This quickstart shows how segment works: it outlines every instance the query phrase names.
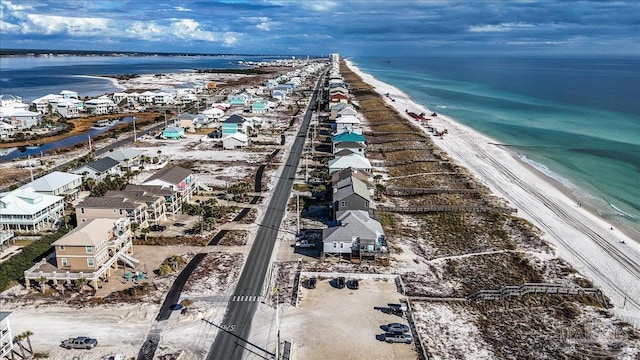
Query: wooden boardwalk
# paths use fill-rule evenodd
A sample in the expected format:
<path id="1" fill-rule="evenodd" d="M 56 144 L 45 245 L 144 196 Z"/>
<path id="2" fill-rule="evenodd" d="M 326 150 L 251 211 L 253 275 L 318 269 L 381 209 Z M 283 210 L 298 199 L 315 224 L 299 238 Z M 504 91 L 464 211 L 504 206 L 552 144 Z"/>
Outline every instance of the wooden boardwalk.
<path id="1" fill-rule="evenodd" d="M 544 294 L 567 295 L 594 295 L 603 306 L 607 307 L 606 300 L 600 290 L 595 288 L 583 288 L 576 285 L 541 283 L 526 283 L 519 286 L 506 286 L 496 290 L 481 290 L 467 296 L 467 301 L 492 300 L 500 300 L 514 296 L 521 296 L 529 294 Z"/>
<path id="2" fill-rule="evenodd" d="M 415 188 L 395 187 L 391 186 L 386 188 L 385 194 L 391 196 L 408 196 L 430 194 L 461 194 L 478 193 L 479 191 L 475 189 L 451 189 L 423 188 Z"/>
<path id="3" fill-rule="evenodd" d="M 502 207 L 478 206 L 448 205 L 435 205 L 433 206 L 400 206 L 396 207 L 384 206 L 378 206 L 378 211 L 381 212 L 404 213 L 421 213 L 444 212 L 494 212 L 513 213 L 517 212 L 517 209 Z"/>

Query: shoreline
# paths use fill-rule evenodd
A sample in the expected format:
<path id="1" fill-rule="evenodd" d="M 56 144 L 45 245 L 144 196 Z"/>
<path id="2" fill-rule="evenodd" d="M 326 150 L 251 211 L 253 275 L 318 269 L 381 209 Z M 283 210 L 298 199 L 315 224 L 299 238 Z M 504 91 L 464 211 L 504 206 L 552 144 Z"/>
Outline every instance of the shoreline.
<path id="1" fill-rule="evenodd" d="M 452 117 L 439 115 L 430 119 L 430 124 L 440 129 L 447 128 L 448 134 L 442 139 L 432 137 L 434 143 L 456 162 L 469 170 L 478 181 L 489 188 L 493 194 L 509 202 L 510 206 L 518 209 L 518 216 L 531 222 L 543 232 L 542 238 L 554 246 L 558 256 L 568 261 L 579 271 L 593 281 L 599 287 L 603 288 L 615 306 L 614 310 L 621 316 L 637 323 L 640 319 L 640 304 L 626 304 L 626 309 L 621 309 L 626 297 L 638 299 L 640 294 L 637 284 L 638 268 L 628 269 L 625 263 L 628 259 L 635 264 L 640 263 L 640 243 L 629 235 L 632 229 L 623 229 L 617 224 L 611 224 L 587 206 L 578 206 L 576 198 L 570 189 L 519 158 L 518 154 L 498 145 L 496 141 L 467 126 L 457 122 Z M 369 84 L 384 98 L 386 103 L 402 115 L 406 110 L 429 114 L 433 112 L 410 98 L 407 94 L 361 70 L 349 60 L 345 59 L 347 66 Z M 411 120 L 405 115 L 412 124 L 426 133 L 425 127 Z"/>
<path id="2" fill-rule="evenodd" d="M 126 87 L 120 84 L 117 79 L 113 78 L 99 76 L 87 75 L 74 75 L 72 76 L 83 78 L 105 80 L 109 81 L 112 85 L 112 86 L 121 89 L 119 90 L 124 90 L 127 88 Z M 107 92 L 102 95 L 110 94 L 109 93 L 111 92 Z"/>

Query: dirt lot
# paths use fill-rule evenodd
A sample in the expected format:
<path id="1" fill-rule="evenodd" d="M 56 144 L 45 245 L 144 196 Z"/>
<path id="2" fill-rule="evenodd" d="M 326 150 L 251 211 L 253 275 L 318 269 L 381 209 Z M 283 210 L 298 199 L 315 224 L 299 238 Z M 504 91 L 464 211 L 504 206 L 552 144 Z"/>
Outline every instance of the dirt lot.
<path id="1" fill-rule="evenodd" d="M 308 289 L 301 287 L 299 304 L 297 308 L 286 308 L 281 321 L 283 340 L 293 339 L 293 351 L 292 358 L 309 360 L 316 359 L 416 359 L 417 355 L 414 345 L 396 344 L 388 344 L 375 338 L 385 332 L 381 326 L 391 322 L 407 323 L 406 319 L 377 310 L 376 307 L 385 307 L 389 303 L 398 303 L 402 295 L 397 292 L 395 283 L 391 280 L 375 279 L 360 280 L 360 288 L 356 290 L 334 288 L 329 284 L 330 279 L 319 280 L 315 289 Z"/>

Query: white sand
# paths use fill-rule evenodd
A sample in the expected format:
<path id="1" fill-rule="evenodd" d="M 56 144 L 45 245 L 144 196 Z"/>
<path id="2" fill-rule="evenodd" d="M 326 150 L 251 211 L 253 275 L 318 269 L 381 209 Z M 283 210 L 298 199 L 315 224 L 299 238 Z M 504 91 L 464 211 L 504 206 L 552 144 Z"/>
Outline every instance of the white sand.
<path id="1" fill-rule="evenodd" d="M 544 232 L 543 238 L 556 246 L 559 256 L 566 260 L 604 292 L 615 306 L 614 313 L 637 327 L 640 323 L 640 244 L 619 231 L 610 229 L 615 226 L 580 206 L 566 194 L 569 190 L 559 188 L 553 180 L 520 160 L 516 154 L 495 145 L 496 141 L 446 116 L 439 115 L 431 119 L 431 125 L 441 130 L 447 128 L 448 134 L 442 139 L 434 137 L 433 141 L 455 161 L 468 169 L 495 194 L 505 199 L 518 210 L 518 215 L 532 222 Z M 419 113 L 432 114 L 430 110 L 412 101 L 405 93 L 390 85 L 386 84 L 363 72 L 347 60 L 346 65 L 384 97 L 386 102 L 401 114 L 407 110 Z M 426 128 L 410 120 L 426 132 Z"/>

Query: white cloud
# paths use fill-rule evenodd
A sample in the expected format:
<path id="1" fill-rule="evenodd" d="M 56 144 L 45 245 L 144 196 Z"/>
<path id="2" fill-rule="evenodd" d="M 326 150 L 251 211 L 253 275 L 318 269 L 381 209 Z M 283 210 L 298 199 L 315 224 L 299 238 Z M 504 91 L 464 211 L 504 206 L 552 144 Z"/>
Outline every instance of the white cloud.
<path id="1" fill-rule="evenodd" d="M 469 29 L 470 32 L 475 32 L 479 33 L 488 32 L 506 32 L 519 29 L 526 29 L 535 27 L 535 25 L 526 23 L 503 23 L 496 25 L 489 25 L 471 26 Z"/>
<path id="2" fill-rule="evenodd" d="M 198 22 L 192 19 L 181 19 L 173 21 L 171 26 L 174 35 L 180 38 L 191 40 L 216 41 L 217 37 L 213 32 L 207 31 L 202 30 Z"/>
<path id="3" fill-rule="evenodd" d="M 0 4 L 0 8 L 5 8 L 6 10 L 11 12 L 29 10 L 33 8 L 31 6 L 19 5 L 13 4 L 12 2 L 8 1 L 2 1 Z"/>
<path id="4" fill-rule="evenodd" d="M 314 11 L 323 12 L 331 11 L 333 9 L 339 5 L 336 1 L 328 0 L 323 0 L 321 1 L 317 0 L 315 1 L 305 1 L 302 5 L 307 8 L 314 10 Z"/>
<path id="5" fill-rule="evenodd" d="M 67 33 L 73 35 L 83 36 L 92 35 L 104 34 L 104 32 L 109 30 L 109 26 L 110 20 L 101 18 L 77 17 L 71 17 L 35 14 L 28 14 L 26 21 L 21 24 L 22 33 L 26 34 L 33 33 L 38 33 L 47 35 L 61 33 Z"/>
<path id="6" fill-rule="evenodd" d="M 270 31 L 276 26 L 277 26 L 281 23 L 272 21 L 269 17 L 247 17 L 242 19 L 245 20 L 251 23 L 255 24 L 255 28 L 261 31 L 269 32 Z"/>
<path id="7" fill-rule="evenodd" d="M 161 26 L 152 22 L 135 22 L 130 25 L 130 27 L 124 31 L 126 35 L 131 38 L 145 40 L 149 41 L 160 40 L 167 36 L 167 29 L 165 29 Z"/>
<path id="8" fill-rule="evenodd" d="M 180 6 L 176 6 L 175 8 L 174 6 L 174 10 L 180 12 L 189 12 L 193 11 L 191 9 Z"/>
<path id="9" fill-rule="evenodd" d="M 20 27 L 17 25 L 13 24 L 0 20 L 0 34 L 16 34 L 20 33 Z"/>

